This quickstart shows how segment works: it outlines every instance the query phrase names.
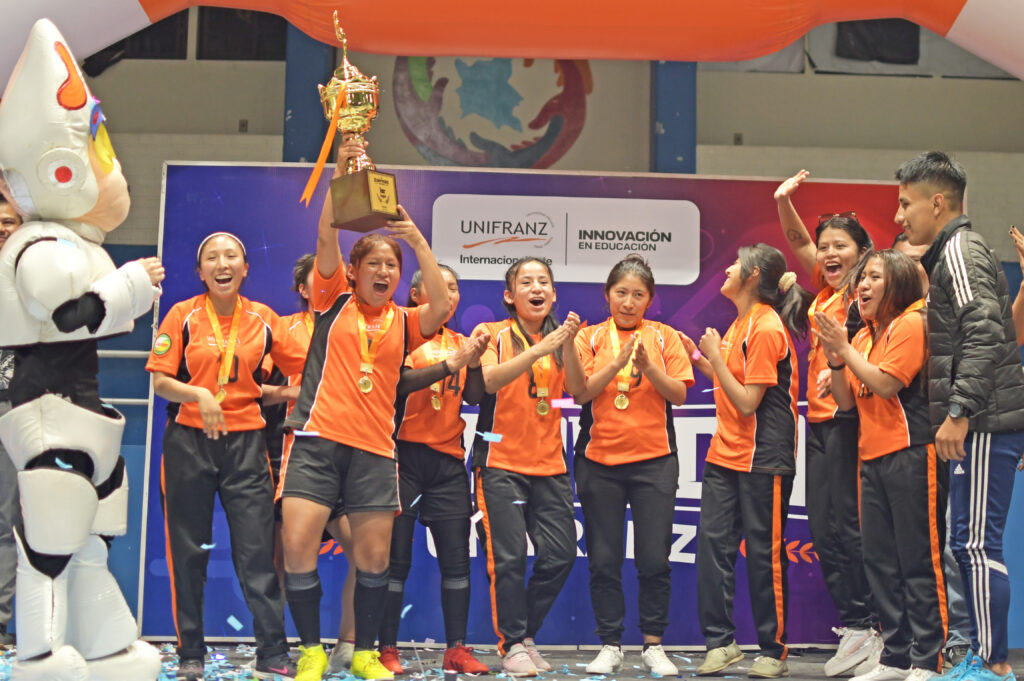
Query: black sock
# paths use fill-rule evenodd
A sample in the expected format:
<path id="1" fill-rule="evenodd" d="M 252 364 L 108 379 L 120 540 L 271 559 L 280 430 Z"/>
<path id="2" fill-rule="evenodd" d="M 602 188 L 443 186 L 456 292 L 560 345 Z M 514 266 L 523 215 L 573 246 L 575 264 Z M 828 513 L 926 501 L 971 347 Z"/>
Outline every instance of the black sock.
<path id="1" fill-rule="evenodd" d="M 380 648 L 396 647 L 404 598 L 404 582 L 390 577 L 388 583 L 384 611 L 382 615 L 380 630 L 378 636 Z"/>
<path id="2" fill-rule="evenodd" d="M 285 573 L 285 589 L 287 602 L 302 645 L 308 647 L 320 645 L 320 602 L 322 594 L 321 584 L 316 570 L 305 573 Z"/>
<path id="3" fill-rule="evenodd" d="M 441 585 L 441 600 L 446 636 L 451 648 L 452 642 L 465 640 L 470 599 L 470 582 L 469 575 L 454 577 L 443 577 Z"/>
<path id="4" fill-rule="evenodd" d="M 355 632 L 355 650 L 369 650 L 373 648 L 380 626 L 387 597 L 388 580 L 389 570 L 378 573 L 369 573 L 357 569 L 357 578 L 354 596 Z"/>

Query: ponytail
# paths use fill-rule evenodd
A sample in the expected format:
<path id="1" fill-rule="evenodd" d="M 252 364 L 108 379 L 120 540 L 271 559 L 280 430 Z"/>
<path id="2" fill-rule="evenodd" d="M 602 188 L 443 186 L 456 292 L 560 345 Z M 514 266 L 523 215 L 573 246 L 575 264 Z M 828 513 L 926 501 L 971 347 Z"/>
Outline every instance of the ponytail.
<path id="1" fill-rule="evenodd" d="M 516 310 L 514 304 L 503 300 L 503 304 L 521 334 L 522 338 L 517 333 L 512 333 L 513 354 L 517 355 L 527 350 L 521 339 L 525 338 L 527 343 L 531 346 L 535 343 L 523 327 Z M 528 256 L 518 260 L 509 267 L 505 275 L 506 291 L 511 292 L 515 291 L 515 281 L 522 266 L 530 262 L 537 262 L 544 266 L 554 286 L 554 277 L 549 263 L 539 258 Z M 543 321 L 540 332 L 543 337 L 560 327 L 552 311 L 547 316 Z M 556 364 L 560 369 L 563 365 L 563 357 L 562 348 L 560 347 L 553 353 Z"/>
<path id="2" fill-rule="evenodd" d="M 741 269 L 741 280 L 745 281 L 750 275 L 755 267 L 760 271 L 757 294 L 760 301 L 773 307 L 780 316 L 785 325 L 793 335 L 803 338 L 807 334 L 809 323 L 807 314 L 814 296 L 797 284 L 795 273 L 786 270 L 786 261 L 781 252 L 773 247 L 763 243 L 741 247 L 738 253 Z"/>

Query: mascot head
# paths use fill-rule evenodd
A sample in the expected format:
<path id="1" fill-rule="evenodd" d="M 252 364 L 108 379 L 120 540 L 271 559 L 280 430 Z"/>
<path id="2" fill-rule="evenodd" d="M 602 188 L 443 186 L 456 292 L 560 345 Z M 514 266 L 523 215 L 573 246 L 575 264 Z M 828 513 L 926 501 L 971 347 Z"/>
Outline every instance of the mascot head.
<path id="1" fill-rule="evenodd" d="M 127 215 L 129 204 L 127 186 L 104 125 L 105 119 L 97 99 L 93 97 L 62 35 L 49 20 L 41 19 L 32 27 L 27 44 L 14 69 L 0 102 L 0 190 L 19 211 L 30 219 L 67 220 L 89 224 L 108 232 L 120 225 Z"/>

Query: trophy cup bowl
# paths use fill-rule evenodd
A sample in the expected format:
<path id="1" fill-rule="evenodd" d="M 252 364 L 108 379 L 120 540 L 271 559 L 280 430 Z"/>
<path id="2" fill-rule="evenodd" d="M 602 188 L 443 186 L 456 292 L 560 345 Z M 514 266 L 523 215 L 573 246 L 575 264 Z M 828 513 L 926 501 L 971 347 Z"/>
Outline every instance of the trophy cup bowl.
<path id="1" fill-rule="evenodd" d="M 379 172 L 366 152 L 357 157 L 349 159 L 342 175 L 331 180 L 330 187 L 334 218 L 333 227 L 361 232 L 368 232 L 383 226 L 389 221 L 400 218 L 394 174 Z M 343 46 L 343 60 L 327 85 L 317 85 L 327 121 L 336 120 L 337 132 L 354 134 L 359 142 L 370 128 L 379 110 L 379 88 L 376 76 L 367 77 L 349 62 L 347 55 L 347 40 L 338 23 L 337 11 L 334 18 L 337 37 Z"/>

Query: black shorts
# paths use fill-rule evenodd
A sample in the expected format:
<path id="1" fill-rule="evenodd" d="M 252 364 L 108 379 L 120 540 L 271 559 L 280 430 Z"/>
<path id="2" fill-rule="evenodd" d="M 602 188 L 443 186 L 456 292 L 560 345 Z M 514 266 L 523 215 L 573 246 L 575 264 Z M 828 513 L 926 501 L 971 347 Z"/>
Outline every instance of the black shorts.
<path id="1" fill-rule="evenodd" d="M 472 515 L 472 504 L 467 470 L 462 459 L 433 449 L 425 444 L 399 440 L 397 444 L 399 469 L 399 490 L 403 515 L 415 517 L 419 515 L 420 522 L 427 526 L 434 521 L 468 517 Z"/>
<path id="2" fill-rule="evenodd" d="M 400 510 L 397 477 L 397 462 L 393 459 L 338 443 L 319 437 L 296 437 L 290 454 L 282 472 L 284 484 L 281 496 L 307 499 L 331 509 L 330 519 L 349 513 Z"/>

